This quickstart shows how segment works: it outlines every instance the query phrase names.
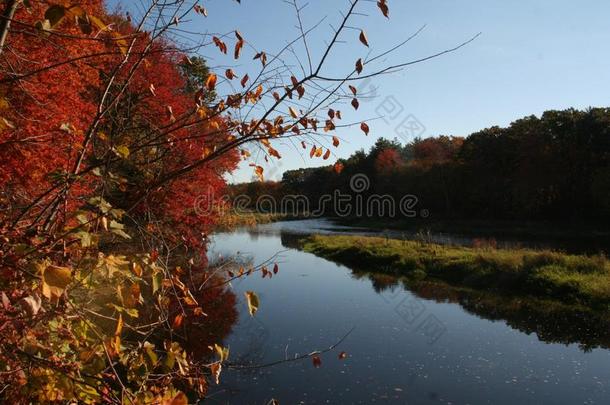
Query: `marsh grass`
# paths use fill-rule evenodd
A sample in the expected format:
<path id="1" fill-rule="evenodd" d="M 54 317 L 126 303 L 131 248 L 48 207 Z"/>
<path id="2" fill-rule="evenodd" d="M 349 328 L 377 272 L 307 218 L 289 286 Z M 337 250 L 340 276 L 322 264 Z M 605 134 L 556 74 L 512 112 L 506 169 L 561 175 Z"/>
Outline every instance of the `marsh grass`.
<path id="1" fill-rule="evenodd" d="M 422 242 L 358 236 L 313 236 L 303 241 L 302 246 L 304 250 L 349 266 L 364 270 L 421 279 L 434 278 L 474 288 L 497 290 L 514 294 L 529 294 L 539 297 L 555 298 L 567 303 L 576 303 L 608 309 L 610 304 L 610 262 L 604 255 L 570 255 L 548 250 L 539 251 L 524 249 L 496 249 L 491 246 L 473 248 L 441 245 Z"/>

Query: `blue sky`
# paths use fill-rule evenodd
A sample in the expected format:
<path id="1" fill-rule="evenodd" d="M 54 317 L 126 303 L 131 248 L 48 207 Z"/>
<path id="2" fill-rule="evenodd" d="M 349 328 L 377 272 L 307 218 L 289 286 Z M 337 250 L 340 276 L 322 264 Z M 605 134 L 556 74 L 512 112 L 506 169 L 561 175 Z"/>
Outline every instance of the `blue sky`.
<path id="1" fill-rule="evenodd" d="M 378 137 L 411 139 L 415 134 L 424 137 L 442 134 L 464 136 L 479 129 L 495 125 L 504 126 L 525 115 L 538 115 L 546 109 L 583 108 L 591 106 L 607 106 L 610 95 L 610 2 L 606 0 L 589 0 L 585 2 L 562 0 L 389 0 L 391 19 L 386 21 L 373 2 L 364 2 L 357 10 L 370 15 L 354 18 L 352 25 L 366 30 L 373 53 L 380 52 L 408 37 L 425 23 L 426 28 L 419 36 L 377 66 L 417 59 L 456 45 L 482 31 L 477 40 L 458 51 L 387 76 L 378 77 L 363 87 L 375 90 L 375 99 L 363 100 L 356 115 L 347 105 L 339 108 L 346 113 L 345 121 L 385 116 L 370 123 L 372 132 L 367 138 L 356 128 L 338 131 L 343 143 L 331 159 L 346 157 L 360 148 L 368 149 Z M 241 5 L 233 0 L 210 0 L 199 2 L 208 9 L 209 17 L 195 16 L 182 27 L 199 32 L 227 32 L 238 28 L 249 43 L 270 53 L 282 47 L 297 36 L 294 10 L 281 0 L 242 0 Z M 305 25 L 310 26 L 326 18 L 310 39 L 315 59 L 332 33 L 329 24 L 336 25 L 349 4 L 346 0 L 308 0 L 309 5 L 303 12 Z M 367 56 L 367 49 L 357 42 L 358 31 L 348 30 L 343 38 L 349 43 L 339 45 L 333 52 L 324 73 L 339 76 L 352 69 L 356 58 Z M 326 164 L 330 161 L 311 160 L 289 144 L 276 145 L 284 159 L 266 167 L 267 176 L 277 180 L 286 169 Z M 250 181 L 253 170 L 245 165 L 227 179 L 233 182 Z M 204 54 L 213 66 L 226 63 L 213 49 L 207 49 Z M 235 69 L 254 73 L 254 66 L 245 61 Z M 404 122 L 408 123 L 408 131 L 399 125 Z"/>

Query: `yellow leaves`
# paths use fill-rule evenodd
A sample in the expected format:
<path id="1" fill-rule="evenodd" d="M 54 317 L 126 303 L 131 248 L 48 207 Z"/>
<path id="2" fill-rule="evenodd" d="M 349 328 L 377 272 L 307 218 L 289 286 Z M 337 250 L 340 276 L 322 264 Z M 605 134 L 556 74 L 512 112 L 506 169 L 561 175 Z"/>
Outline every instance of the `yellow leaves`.
<path id="1" fill-rule="evenodd" d="M 356 63 L 355 67 L 358 74 L 360 74 L 363 70 L 363 63 L 361 58 L 359 58 Z"/>
<path id="2" fill-rule="evenodd" d="M 360 42 L 366 46 L 369 47 L 369 45 L 367 37 L 365 32 L 363 31 L 365 30 L 361 30 L 359 37 Z"/>
<path id="3" fill-rule="evenodd" d="M 351 104 L 355 110 L 358 110 L 359 106 L 359 100 L 358 102 L 357 98 L 353 98 L 351 102 Z"/>
<path id="4" fill-rule="evenodd" d="M 119 314 L 119 318 L 118 319 L 117 324 L 114 335 L 116 336 L 120 336 L 123 328 L 124 323 L 123 321 L 122 314 Z"/>
<path id="5" fill-rule="evenodd" d="M 387 0 L 379 0 L 377 3 L 377 5 L 381 11 L 383 15 L 387 18 L 389 18 L 389 9 L 387 4 Z"/>
<path id="6" fill-rule="evenodd" d="M 289 114 L 290 114 L 292 118 L 297 119 L 298 117 L 298 113 L 295 108 L 294 109 L 291 105 L 289 108 Z"/>
<path id="7" fill-rule="evenodd" d="M 119 298 L 122 305 L 126 308 L 134 308 L 143 302 L 143 298 L 141 294 L 140 287 L 139 283 L 132 283 L 130 284 L 125 284 L 117 286 L 117 294 Z"/>
<path id="8" fill-rule="evenodd" d="M 338 138 L 339 137 L 334 136 L 332 137 L 333 145 L 334 147 L 338 147 L 340 143 L 340 142 Z"/>
<path id="9" fill-rule="evenodd" d="M 210 73 L 207 78 L 205 84 L 206 89 L 211 92 L 212 91 L 215 89 L 217 81 L 217 75 L 213 73 Z"/>
<path id="10" fill-rule="evenodd" d="M 216 352 L 219 358 L 219 362 L 223 362 L 228 359 L 229 355 L 229 348 L 225 348 L 217 344 L 214 344 L 214 346 L 208 346 L 211 350 Z"/>
<path id="11" fill-rule="evenodd" d="M 226 75 L 227 79 L 231 80 L 237 77 L 232 69 L 227 69 L 225 72 L 225 77 Z"/>
<path id="12" fill-rule="evenodd" d="M 129 157 L 130 153 L 130 151 L 128 147 L 124 145 L 120 145 L 115 148 L 115 151 L 118 156 L 124 159 L 126 159 Z"/>
<path id="13" fill-rule="evenodd" d="M 36 265 L 41 275 L 42 281 L 42 295 L 51 300 L 58 300 L 61 296 L 70 282 L 72 273 L 70 268 L 51 265 L 46 261 Z"/>
<path id="14" fill-rule="evenodd" d="M 315 155 L 317 157 L 321 157 L 322 155 L 323 150 L 320 146 L 320 148 L 316 148 Z"/>
<path id="15" fill-rule="evenodd" d="M 259 307 L 259 299 L 257 295 L 252 291 L 246 291 L 245 294 L 246 299 L 249 313 L 252 317 L 256 313 Z"/>
<path id="16" fill-rule="evenodd" d="M 370 129 L 368 125 L 364 122 L 362 122 L 360 126 L 360 129 L 368 136 Z"/>

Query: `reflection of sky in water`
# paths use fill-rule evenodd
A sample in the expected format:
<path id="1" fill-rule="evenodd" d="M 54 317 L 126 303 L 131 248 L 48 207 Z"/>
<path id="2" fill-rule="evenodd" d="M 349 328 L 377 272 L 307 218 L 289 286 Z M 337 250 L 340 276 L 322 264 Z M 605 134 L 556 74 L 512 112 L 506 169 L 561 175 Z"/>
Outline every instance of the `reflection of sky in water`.
<path id="1" fill-rule="evenodd" d="M 352 328 L 356 328 L 338 350 L 322 355 L 322 368 L 314 369 L 310 359 L 247 372 L 224 371 L 221 386 L 211 388 L 212 399 L 220 403 L 243 404 L 264 404 L 273 397 L 283 404 L 306 403 L 398 403 L 402 404 L 453 403 L 492 404 L 543 403 L 550 404 L 610 403 L 610 352 L 599 348 L 585 354 L 577 345 L 545 344 L 535 334 L 527 335 L 511 328 L 503 321 L 492 322 L 468 313 L 458 305 L 421 299 L 399 287 L 376 294 L 368 278 L 356 279 L 348 269 L 312 255 L 283 247 L 278 233 L 264 232 L 253 235 L 246 232 L 214 236 L 210 256 L 221 252 L 225 255 L 239 251 L 260 263 L 282 250 L 280 272 L 270 280 L 255 275 L 233 286 L 240 299 L 240 321 L 225 343 L 231 347 L 231 359 L 260 364 L 328 347 Z M 446 330 L 434 344 L 418 326 L 429 316 L 435 317 Z M 257 291 L 262 306 L 254 319 L 247 315 L 243 295 L 246 290 Z M 343 349 L 349 354 L 348 360 L 338 360 L 337 355 Z M 404 305 L 417 304 L 409 310 Z"/>

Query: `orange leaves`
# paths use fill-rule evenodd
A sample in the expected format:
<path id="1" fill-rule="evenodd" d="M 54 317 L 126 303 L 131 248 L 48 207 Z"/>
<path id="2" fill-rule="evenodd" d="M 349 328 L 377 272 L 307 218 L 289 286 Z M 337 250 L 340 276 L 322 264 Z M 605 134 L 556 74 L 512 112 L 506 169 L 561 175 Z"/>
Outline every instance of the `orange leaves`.
<path id="1" fill-rule="evenodd" d="M 225 77 L 230 80 L 231 80 L 237 77 L 233 71 L 232 69 L 227 69 L 225 72 Z"/>
<path id="2" fill-rule="evenodd" d="M 368 125 L 364 122 L 362 122 L 360 126 L 360 129 L 368 136 L 370 129 Z"/>
<path id="3" fill-rule="evenodd" d="M 217 37 L 215 35 L 212 39 L 214 44 L 216 45 L 223 54 L 227 54 L 227 45 L 221 40 Z"/>
<path id="4" fill-rule="evenodd" d="M 334 147 L 338 147 L 340 143 L 340 142 L 338 138 L 339 137 L 334 136 L 332 137 L 333 145 Z"/>
<path id="5" fill-rule="evenodd" d="M 369 47 L 368 39 L 364 30 L 361 30 L 359 37 L 360 42 L 366 46 Z"/>
<path id="6" fill-rule="evenodd" d="M 379 0 L 377 3 L 377 5 L 381 11 L 383 15 L 387 18 L 389 18 L 389 9 L 387 4 L 387 0 Z"/>
<path id="7" fill-rule="evenodd" d="M 281 159 L 281 156 L 277 150 L 271 147 L 268 147 L 268 151 L 269 155 L 270 155 L 277 158 L 277 159 Z"/>
<path id="8" fill-rule="evenodd" d="M 263 167 L 259 166 L 260 165 L 255 165 L 254 172 L 255 170 L 255 174 L 259 179 L 260 181 L 264 181 L 264 171 Z"/>
<path id="9" fill-rule="evenodd" d="M 342 163 L 338 162 L 336 162 L 333 167 L 334 170 L 336 174 L 340 174 L 343 170 L 344 169 L 344 165 Z"/>
<path id="10" fill-rule="evenodd" d="M 217 75 L 213 73 L 210 73 L 207 78 L 205 84 L 206 89 L 211 92 L 212 91 L 215 89 L 217 81 Z"/>
<path id="11" fill-rule="evenodd" d="M 358 74 L 360 74 L 363 70 L 363 63 L 361 58 L 359 58 L 356 63 L 355 67 Z"/>
<path id="12" fill-rule="evenodd" d="M 249 79 L 249 75 L 247 73 L 242 79 L 240 82 L 241 86 L 244 88 L 245 88 L 247 83 Z"/>
<path id="13" fill-rule="evenodd" d="M 330 156 L 331 153 L 330 149 L 327 149 L 327 150 L 323 156 L 323 160 L 327 160 Z"/>
<path id="14" fill-rule="evenodd" d="M 267 63 L 267 56 L 265 52 L 259 52 L 254 56 L 253 60 L 260 59 L 262 66 L 265 67 Z"/>
<path id="15" fill-rule="evenodd" d="M 297 119 L 298 117 L 298 113 L 291 105 L 289 108 L 289 112 L 292 118 Z"/>
<path id="16" fill-rule="evenodd" d="M 245 42 L 239 31 L 235 31 L 235 35 L 238 40 L 236 43 L 234 51 L 234 57 L 235 59 L 239 59 L 241 51 L 243 47 Z"/>
<path id="17" fill-rule="evenodd" d="M 313 145 L 310 151 L 309 156 L 311 158 L 313 158 L 316 153 L 317 149 L 318 148 L 314 145 Z"/>
<path id="18" fill-rule="evenodd" d="M 219 384 L 219 380 L 221 371 L 222 370 L 222 366 L 220 362 L 216 362 L 218 363 L 213 363 L 210 367 L 211 372 L 216 384 Z"/>

